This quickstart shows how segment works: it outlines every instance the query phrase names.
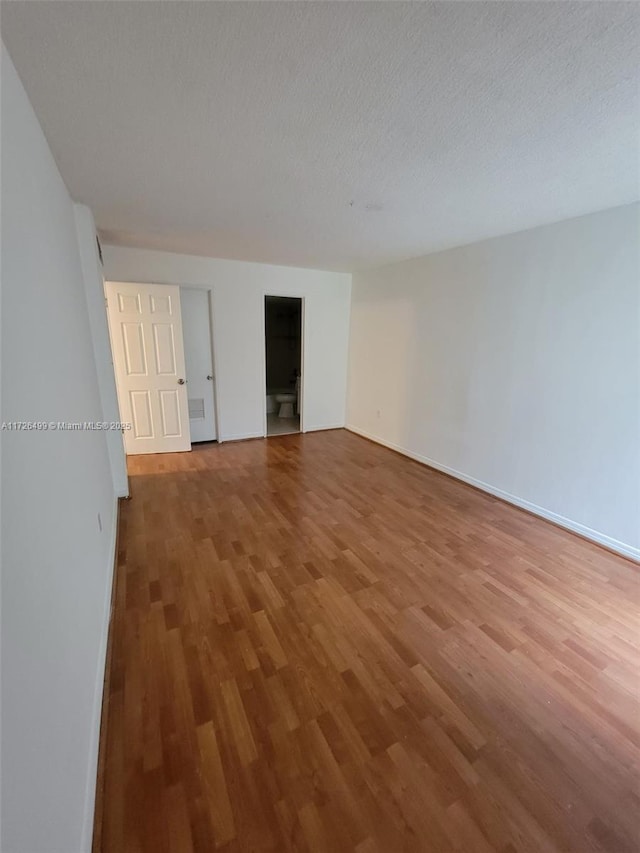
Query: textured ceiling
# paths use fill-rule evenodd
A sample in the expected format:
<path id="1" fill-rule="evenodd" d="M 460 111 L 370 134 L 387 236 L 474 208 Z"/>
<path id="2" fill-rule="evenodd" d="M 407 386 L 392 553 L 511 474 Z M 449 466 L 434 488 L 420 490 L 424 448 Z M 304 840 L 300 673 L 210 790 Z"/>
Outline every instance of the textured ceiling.
<path id="1" fill-rule="evenodd" d="M 190 253 L 330 269 L 351 270 L 417 255 L 629 202 L 638 197 L 638 78 L 640 5 L 614 2 L 381 2 L 68 2 L 2 2 L 2 35 L 31 99 L 73 198 L 92 207 L 104 241 Z"/>

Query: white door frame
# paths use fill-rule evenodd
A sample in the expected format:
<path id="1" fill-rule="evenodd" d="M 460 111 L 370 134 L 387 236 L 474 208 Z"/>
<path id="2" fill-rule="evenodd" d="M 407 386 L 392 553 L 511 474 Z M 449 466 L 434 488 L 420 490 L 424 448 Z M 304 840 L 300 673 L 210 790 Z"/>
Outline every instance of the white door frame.
<path id="1" fill-rule="evenodd" d="M 220 438 L 217 399 L 217 380 L 216 363 L 214 347 L 213 318 L 213 293 L 211 287 L 199 286 L 188 284 L 180 284 L 179 287 L 187 289 L 200 291 L 205 293 L 207 297 L 209 334 L 209 341 L 211 361 L 211 366 L 213 378 L 212 387 L 214 415 L 214 422 L 216 434 L 215 442 L 221 443 Z M 184 337 L 184 327 L 183 329 L 183 339 Z"/>
<path id="2" fill-rule="evenodd" d="M 301 300 L 301 350 L 299 399 L 300 433 L 305 433 L 304 422 L 305 374 L 305 331 L 306 297 L 302 294 L 291 292 L 281 292 L 270 289 L 262 291 L 261 308 L 263 344 L 262 349 L 263 371 L 263 436 L 268 438 L 267 431 L 267 377 L 266 354 L 266 317 L 265 302 L 267 297 L 293 298 Z"/>
<path id="3" fill-rule="evenodd" d="M 219 362 L 216 356 L 216 338 L 214 330 L 215 304 L 214 291 L 215 289 L 213 285 L 204 285 L 201 283 L 193 283 L 186 281 L 177 285 L 177 286 L 206 291 L 208 295 L 209 311 L 209 322 L 213 373 L 214 379 L 213 385 L 214 401 L 214 410 L 217 438 L 217 444 L 223 443 L 220 428 L 220 415 L 219 411 L 217 390 L 218 386 L 218 375 L 217 366 Z M 138 278 L 139 283 L 176 286 L 176 281 L 164 281 L 157 279 L 147 281 L 145 278 Z M 127 283 L 127 279 L 111 277 L 107 280 L 118 283 Z M 115 366 L 114 368 L 114 382 L 115 380 Z"/>

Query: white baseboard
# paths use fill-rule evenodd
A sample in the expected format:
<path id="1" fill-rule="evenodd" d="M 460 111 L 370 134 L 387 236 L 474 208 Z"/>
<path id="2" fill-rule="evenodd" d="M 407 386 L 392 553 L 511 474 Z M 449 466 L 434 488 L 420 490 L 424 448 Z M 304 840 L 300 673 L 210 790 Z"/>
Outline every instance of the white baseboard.
<path id="1" fill-rule="evenodd" d="M 110 625 L 112 592 L 115 568 L 119 505 L 117 496 L 115 502 L 109 548 L 107 558 L 102 624 L 102 629 L 94 694 L 94 700 L 89 763 L 85 795 L 84 816 L 81 841 L 81 853 L 90 853 L 92 846 L 97 778 L 103 696 L 108 638 Z"/>
<path id="2" fill-rule="evenodd" d="M 384 440 L 353 425 L 347 424 L 346 429 L 354 433 L 402 454 L 412 459 L 451 476 L 549 521 L 635 561 L 640 563 L 640 549 L 622 542 L 577 522 L 528 501 L 485 482 L 477 479 L 440 463 L 428 457 L 413 452 L 399 445 Z"/>
<path id="3" fill-rule="evenodd" d="M 305 426 L 304 433 L 308 432 L 328 430 L 339 429 L 345 429 L 345 423 L 341 423 L 339 424 L 331 424 L 321 425 Z"/>
<path id="4" fill-rule="evenodd" d="M 265 437 L 264 432 L 257 432 L 253 433 L 249 433 L 230 435 L 219 438 L 219 443 L 252 439 Z M 345 423 L 340 423 L 338 424 L 334 424 L 305 426 L 304 433 L 316 431 L 338 429 L 345 429 Z"/>
<path id="5" fill-rule="evenodd" d="M 239 434 L 224 436 L 219 437 L 218 443 L 222 443 L 234 441 L 238 441 L 257 438 L 265 438 L 264 434 L 261 430 L 261 432 Z"/>

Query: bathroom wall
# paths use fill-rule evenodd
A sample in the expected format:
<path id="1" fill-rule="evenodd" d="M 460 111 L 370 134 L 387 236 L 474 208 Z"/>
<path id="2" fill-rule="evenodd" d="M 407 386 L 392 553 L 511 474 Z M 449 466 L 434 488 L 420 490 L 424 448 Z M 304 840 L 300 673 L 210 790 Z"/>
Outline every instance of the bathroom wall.
<path id="1" fill-rule="evenodd" d="M 266 378 L 264 326 L 264 298 L 265 294 L 302 297 L 305 301 L 304 368 L 303 399 L 305 431 L 341 427 L 345 424 L 349 321 L 351 290 L 351 274 L 346 274 L 218 259 L 103 245 L 105 280 L 179 284 L 212 289 L 212 320 L 219 430 L 222 441 L 265 435 Z"/>
<path id="2" fill-rule="evenodd" d="M 300 372 L 301 362 L 301 303 L 297 299 L 267 298 L 265 302 L 266 352 L 267 390 L 271 392 L 288 389 L 293 391 L 295 387 L 296 371 Z"/>
<path id="3" fill-rule="evenodd" d="M 354 275 L 351 331 L 348 427 L 632 556 L 640 558 L 640 315 L 639 205 L 629 205 Z"/>

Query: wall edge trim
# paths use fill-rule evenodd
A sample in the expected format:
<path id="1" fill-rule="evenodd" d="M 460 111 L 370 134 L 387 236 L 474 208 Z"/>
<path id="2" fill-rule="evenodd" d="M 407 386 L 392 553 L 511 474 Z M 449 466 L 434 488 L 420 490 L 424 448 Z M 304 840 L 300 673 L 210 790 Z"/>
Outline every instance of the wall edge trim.
<path id="1" fill-rule="evenodd" d="M 315 425 L 311 426 L 307 426 L 304 431 L 306 433 L 315 431 L 319 431 L 341 429 L 345 428 L 345 423 L 335 423 L 333 424 Z"/>
<path id="2" fill-rule="evenodd" d="M 100 754 L 103 738 L 106 733 L 106 722 L 104 718 L 105 700 L 108 696 L 108 658 L 112 636 L 111 631 L 117 569 L 117 545 L 119 529 L 119 520 L 120 498 L 114 495 L 114 508 L 108 564 L 108 570 L 103 615 L 103 622 L 96 679 L 92 720 L 90 755 L 85 794 L 84 815 L 81 840 L 81 850 L 87 853 L 93 849 L 94 829 L 97 799 L 99 795 L 100 773 Z"/>
<path id="3" fill-rule="evenodd" d="M 220 436 L 217 443 L 221 444 L 227 442 L 235 441 L 239 441 L 265 437 L 264 433 L 262 431 L 258 432 L 243 433 Z"/>
<path id="4" fill-rule="evenodd" d="M 353 433 L 396 452 L 435 470 L 439 471 L 519 508 L 535 515 L 632 561 L 640 564 L 640 549 L 620 541 L 580 523 L 540 506 L 436 461 L 426 456 L 416 453 L 392 442 L 389 442 L 348 423 L 345 428 Z"/>

